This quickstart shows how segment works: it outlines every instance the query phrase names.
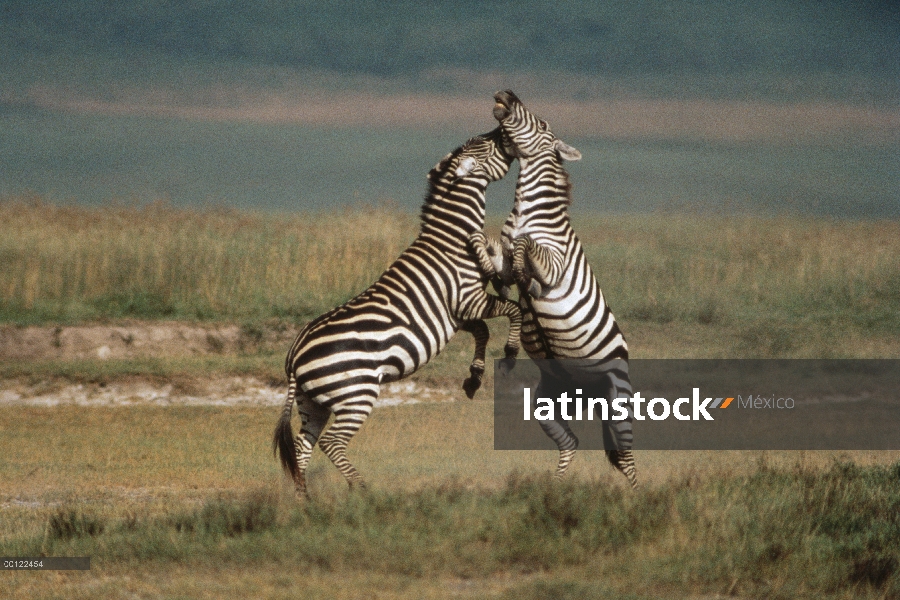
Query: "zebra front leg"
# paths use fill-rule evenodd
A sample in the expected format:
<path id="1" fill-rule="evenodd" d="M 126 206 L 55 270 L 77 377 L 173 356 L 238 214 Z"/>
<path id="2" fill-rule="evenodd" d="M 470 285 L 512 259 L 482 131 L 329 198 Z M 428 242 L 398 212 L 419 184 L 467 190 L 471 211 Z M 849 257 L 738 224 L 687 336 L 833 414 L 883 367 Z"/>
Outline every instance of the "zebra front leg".
<path id="1" fill-rule="evenodd" d="M 511 270 L 513 278 L 523 291 L 527 291 L 530 296 L 538 299 L 546 296 L 551 288 L 557 285 L 563 273 L 563 257 L 562 253 L 536 242 L 528 234 L 516 239 L 513 246 Z"/>
<path id="2" fill-rule="evenodd" d="M 517 303 L 490 295 L 486 295 L 487 299 L 487 305 L 483 318 L 491 318 L 499 316 L 506 316 L 509 320 L 509 331 L 504 350 L 504 358 L 500 362 L 500 370 L 505 375 L 511 371 L 515 364 L 515 359 L 519 352 L 522 321 L 522 311 Z"/>
<path id="3" fill-rule="evenodd" d="M 539 284 L 531 277 L 526 267 L 530 263 L 527 259 L 529 244 L 534 244 L 533 240 L 528 236 L 524 236 L 515 240 L 513 247 L 511 271 L 514 279 L 521 289 L 527 290 L 532 297 L 539 297 L 542 291 Z"/>
<path id="4" fill-rule="evenodd" d="M 461 329 L 472 334 L 475 342 L 475 351 L 473 360 L 470 366 L 470 377 L 466 378 L 463 384 L 463 389 L 469 399 L 473 399 L 476 392 L 481 386 L 485 369 L 486 348 L 490 336 L 487 324 L 482 320 L 468 321 L 462 323 Z"/>
<path id="5" fill-rule="evenodd" d="M 510 284 L 514 283 L 510 277 L 509 262 L 505 260 L 500 242 L 486 236 L 482 230 L 477 230 L 469 236 L 468 241 L 470 249 L 476 257 L 480 269 L 486 278 L 490 279 L 500 297 L 507 300 L 510 293 Z"/>
<path id="6" fill-rule="evenodd" d="M 470 250 L 474 253 L 479 264 L 479 267 L 484 275 L 489 278 L 497 277 L 499 270 L 492 259 L 488 238 L 482 230 L 476 230 L 469 235 L 468 242 Z"/>
<path id="7" fill-rule="evenodd" d="M 359 430 L 371 412 L 375 398 L 367 395 L 359 398 L 341 402 L 341 408 L 335 412 L 335 420 L 319 440 L 319 447 L 346 479 L 351 489 L 366 487 L 361 475 L 346 457 L 346 449 L 351 439 Z"/>

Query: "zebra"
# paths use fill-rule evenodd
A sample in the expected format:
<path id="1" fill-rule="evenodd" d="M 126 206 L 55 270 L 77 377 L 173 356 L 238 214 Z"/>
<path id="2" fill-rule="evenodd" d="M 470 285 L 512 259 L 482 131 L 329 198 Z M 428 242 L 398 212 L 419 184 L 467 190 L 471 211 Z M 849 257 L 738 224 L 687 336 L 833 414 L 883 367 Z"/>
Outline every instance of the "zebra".
<path id="1" fill-rule="evenodd" d="M 570 222 L 568 208 L 571 202 L 571 183 L 561 161 L 581 159 L 580 152 L 557 138 L 545 122 L 529 112 L 512 91 L 495 93 L 494 114 L 509 137 L 520 165 L 513 208 L 502 229 L 500 241 L 487 238 L 482 230 L 470 235 L 471 248 L 479 258 L 484 272 L 499 281 L 501 298 L 507 296 L 510 285 L 517 285 L 523 316 L 521 342 L 529 357 L 536 359 L 580 359 L 576 361 L 537 361 L 542 373 L 537 395 L 551 398 L 565 390 L 564 381 L 603 383 L 609 386 L 610 398 L 632 397 L 632 390 L 628 374 L 628 349 L 626 341 L 607 304 Z M 631 444 L 633 438 L 630 410 L 628 419 L 615 424 L 605 421 L 603 433 L 609 461 L 624 474 L 634 488 L 637 481 Z M 564 420 L 538 422 L 558 446 L 560 454 L 555 477 L 564 476 L 579 442 Z"/>
<path id="2" fill-rule="evenodd" d="M 285 368 L 288 379 L 288 395 L 274 433 L 273 446 L 285 471 L 292 477 L 298 496 L 308 496 L 305 473 L 316 442 L 352 487 L 365 487 L 362 477 L 346 457 L 346 447 L 368 417 L 379 394 L 380 385 L 407 377 L 439 353 L 459 328 L 474 334 L 476 350 L 464 388 L 470 399 L 481 384 L 489 331 L 483 319 L 505 316 L 510 322 L 504 362 L 509 366 L 517 355 L 522 315 L 517 303 L 486 293 L 488 280 L 468 245 L 468 235 L 485 227 L 485 191 L 489 183 L 503 178 L 513 160 L 506 136 L 501 127 L 474 137 L 442 159 L 427 175 L 428 191 L 420 216 L 421 228 L 416 239 L 368 290 L 312 321 L 301 330 L 286 357 Z M 292 407 L 296 400 L 303 426 L 294 438 L 291 426 Z M 335 421 L 326 428 L 332 413 Z"/>

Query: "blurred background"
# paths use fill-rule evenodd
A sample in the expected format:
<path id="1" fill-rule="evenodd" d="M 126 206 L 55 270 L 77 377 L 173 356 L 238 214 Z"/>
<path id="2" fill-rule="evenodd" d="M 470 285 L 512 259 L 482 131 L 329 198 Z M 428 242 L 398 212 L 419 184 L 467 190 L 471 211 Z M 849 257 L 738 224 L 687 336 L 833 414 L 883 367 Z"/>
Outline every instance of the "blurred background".
<path id="1" fill-rule="evenodd" d="M 585 157 L 570 167 L 575 188 L 575 211 L 643 214 L 656 211 L 885 217 L 900 217 L 900 9 L 894 1 L 632 1 L 547 3 L 532 0 L 431 2 L 177 2 L 122 0 L 116 2 L 0 1 L 0 197 L 36 196 L 53 202 L 89 204 L 165 202 L 186 207 L 216 206 L 301 212 L 389 202 L 413 212 L 421 205 L 426 173 L 440 158 L 471 135 L 493 128 L 491 93 L 510 87 Z M 511 208 L 513 177 L 491 189 L 489 212 L 500 215 Z"/>

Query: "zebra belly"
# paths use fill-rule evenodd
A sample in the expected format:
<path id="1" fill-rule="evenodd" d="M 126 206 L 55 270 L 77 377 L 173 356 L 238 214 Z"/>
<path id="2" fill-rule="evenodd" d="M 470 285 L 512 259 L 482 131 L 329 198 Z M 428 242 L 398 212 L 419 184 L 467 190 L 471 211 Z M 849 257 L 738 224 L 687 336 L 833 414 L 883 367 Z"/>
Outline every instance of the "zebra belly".
<path id="1" fill-rule="evenodd" d="M 533 351 L 555 358 L 600 358 L 608 355 L 610 351 L 619 346 L 628 348 L 611 312 L 599 294 L 589 294 L 580 297 L 566 296 L 556 297 L 552 295 L 542 299 L 530 299 L 530 309 L 524 312 L 522 330 L 523 346 L 531 357 Z"/>
<path id="2" fill-rule="evenodd" d="M 361 393 L 378 394 L 377 384 L 401 380 L 410 375 L 440 352 L 449 340 L 446 335 L 424 336 L 404 327 L 394 327 L 375 332 L 329 332 L 327 327 L 318 331 L 314 339 L 307 339 L 305 345 L 295 354 L 293 369 L 298 385 L 303 392 L 321 403 L 338 396 L 346 395 L 356 385 Z"/>
<path id="3" fill-rule="evenodd" d="M 532 311 L 528 310 L 522 310 L 523 317 L 520 336 L 520 340 L 521 346 L 530 358 L 535 359 L 543 359 L 552 357 L 548 352 L 539 324 Z"/>

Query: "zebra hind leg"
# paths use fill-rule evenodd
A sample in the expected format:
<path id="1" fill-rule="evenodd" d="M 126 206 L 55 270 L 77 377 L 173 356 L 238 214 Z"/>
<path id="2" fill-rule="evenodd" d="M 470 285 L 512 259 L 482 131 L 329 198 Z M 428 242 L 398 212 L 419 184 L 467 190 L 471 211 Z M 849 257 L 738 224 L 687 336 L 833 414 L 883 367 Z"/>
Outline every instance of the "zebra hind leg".
<path id="1" fill-rule="evenodd" d="M 632 450 L 608 450 L 607 455 L 608 459 L 611 464 L 625 475 L 634 490 L 637 486 L 637 480 L 634 456 Z"/>
<path id="2" fill-rule="evenodd" d="M 475 342 L 475 350 L 473 360 L 470 366 L 470 376 L 463 381 L 463 389 L 469 399 L 473 399 L 477 390 L 481 387 L 485 370 L 485 365 L 486 349 L 489 338 L 489 330 L 487 324 L 482 320 L 463 322 L 461 329 L 472 334 Z"/>
<path id="3" fill-rule="evenodd" d="M 554 478 L 559 479 L 565 475 L 571 462 L 575 456 L 579 441 L 566 422 L 562 418 L 558 420 L 551 420 L 539 421 L 539 424 L 547 436 L 551 438 L 559 449 L 559 459 Z M 548 380 L 542 374 L 542 378 L 535 393 L 535 397 L 553 397 L 557 396 L 553 391 L 560 389 L 559 384 L 552 379 Z"/>
<path id="4" fill-rule="evenodd" d="M 636 467 L 632 447 L 632 435 L 631 422 L 627 420 L 614 423 L 603 421 L 603 439 L 607 457 L 611 465 L 623 473 L 633 489 L 637 487 Z"/>
<path id="5" fill-rule="evenodd" d="M 623 473 L 634 490 L 637 486 L 637 481 L 635 461 L 633 451 L 633 434 L 631 412 L 629 408 L 629 415 L 626 420 L 615 422 L 604 422 L 603 436 L 607 457 L 611 465 Z M 609 380 L 610 388 L 610 397 L 621 398 L 629 398 L 631 394 L 631 385 L 627 378 L 618 379 L 618 385 L 615 378 L 611 376 Z"/>
<path id="6" fill-rule="evenodd" d="M 331 414 L 329 410 L 314 402 L 306 396 L 301 396 L 298 400 L 298 410 L 302 422 L 302 426 L 295 439 L 297 470 L 294 476 L 295 490 L 298 497 L 302 499 L 308 499 L 309 495 L 306 480 L 306 473 L 314 447 Z"/>
<path id="7" fill-rule="evenodd" d="M 576 454 L 577 447 L 579 442 L 578 439 L 564 421 L 549 421 L 553 425 L 545 428 L 545 433 L 552 438 L 559 448 L 559 456 L 557 468 L 554 474 L 554 479 L 559 479 L 563 478 Z"/>
<path id="8" fill-rule="evenodd" d="M 576 453 L 576 448 L 559 449 L 559 457 L 557 469 L 554 475 L 554 479 L 562 479 L 567 471 L 568 468 Z"/>
<path id="9" fill-rule="evenodd" d="M 346 450 L 350 440 L 359 430 L 370 413 L 373 406 L 373 399 L 366 398 L 363 402 L 355 401 L 349 409 L 345 407 L 335 411 L 335 420 L 319 440 L 319 446 L 326 455 L 345 478 L 351 488 L 362 488 L 366 487 L 361 475 L 346 457 Z"/>

